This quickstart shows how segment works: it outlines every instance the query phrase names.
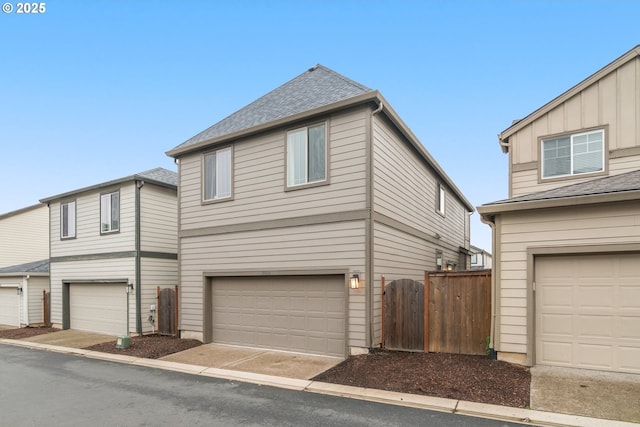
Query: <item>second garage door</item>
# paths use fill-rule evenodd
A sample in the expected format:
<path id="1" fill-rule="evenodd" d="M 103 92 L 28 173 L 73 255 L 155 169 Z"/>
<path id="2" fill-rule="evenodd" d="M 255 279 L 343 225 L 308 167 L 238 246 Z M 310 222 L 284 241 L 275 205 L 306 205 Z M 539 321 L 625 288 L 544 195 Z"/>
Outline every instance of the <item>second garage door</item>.
<path id="1" fill-rule="evenodd" d="M 212 279 L 212 329 L 214 342 L 255 347 L 344 357 L 346 352 L 345 338 L 346 332 L 345 310 L 345 276 L 335 276 L 314 276 L 254 277 L 216 278 Z"/>
<path id="2" fill-rule="evenodd" d="M 557 256 L 536 258 L 536 324 L 536 364 L 625 372 L 640 373 L 640 254 Z"/>
<path id="3" fill-rule="evenodd" d="M 124 284 L 71 284 L 69 291 L 70 323 L 70 328 L 74 329 L 113 335 L 126 334 L 126 320 L 127 304 Z"/>
<path id="4" fill-rule="evenodd" d="M 0 324 L 10 326 L 20 326 L 19 315 L 19 309 L 20 297 L 17 293 L 17 286 L 15 287 L 0 287 Z"/>

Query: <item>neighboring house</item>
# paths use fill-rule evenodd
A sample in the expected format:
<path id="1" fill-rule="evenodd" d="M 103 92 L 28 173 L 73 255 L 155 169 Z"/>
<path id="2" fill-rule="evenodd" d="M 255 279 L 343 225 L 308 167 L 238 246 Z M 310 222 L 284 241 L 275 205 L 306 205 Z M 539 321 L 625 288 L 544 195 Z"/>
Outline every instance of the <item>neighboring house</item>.
<path id="1" fill-rule="evenodd" d="M 12 266 L 44 259 L 49 256 L 49 243 L 48 238 L 49 232 L 48 211 L 45 206 L 38 204 L 0 215 L 0 268 Z"/>
<path id="2" fill-rule="evenodd" d="M 319 64 L 166 153 L 179 162 L 180 192 L 180 336 L 211 342 L 270 348 L 342 357 L 381 345 L 381 277 L 424 279 L 424 270 L 434 270 L 445 264 L 461 269 L 469 267 L 469 219 L 472 206 L 378 91 L 369 89 Z"/>
<path id="3" fill-rule="evenodd" d="M 640 45 L 502 132 L 498 138 L 503 151 L 509 154 L 509 199 L 487 204 L 478 208 L 484 220 L 492 226 L 494 241 L 494 300 L 497 305 L 493 345 L 500 358 L 533 365 L 548 365 L 634 373 L 640 373 Z"/>
<path id="4" fill-rule="evenodd" d="M 9 267 L 0 268 L 0 324 L 17 327 L 44 324 L 44 297 L 43 292 L 49 292 L 49 260 L 43 260 Z"/>
<path id="5" fill-rule="evenodd" d="M 175 286 L 177 282 L 177 173 L 160 168 L 119 179 L 46 198 L 40 201 L 49 205 L 50 230 L 51 323 L 55 326 L 110 334 L 143 333 L 153 330 L 148 320 L 151 304 L 156 304 L 157 287 Z"/>
<path id="6" fill-rule="evenodd" d="M 470 258 L 470 269 L 490 269 L 492 266 L 492 255 L 483 249 L 479 248 L 475 246 L 471 245 L 470 248 L 471 255 Z"/>

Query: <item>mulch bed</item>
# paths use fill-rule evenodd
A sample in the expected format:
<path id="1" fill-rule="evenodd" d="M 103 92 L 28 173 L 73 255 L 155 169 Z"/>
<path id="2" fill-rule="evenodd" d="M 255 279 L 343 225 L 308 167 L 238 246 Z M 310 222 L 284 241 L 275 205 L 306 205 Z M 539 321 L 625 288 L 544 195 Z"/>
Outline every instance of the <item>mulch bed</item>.
<path id="1" fill-rule="evenodd" d="M 182 339 L 170 336 L 150 335 L 139 336 L 131 337 L 129 347 L 125 349 L 116 348 L 116 341 L 97 344 L 86 348 L 86 349 L 101 352 L 153 359 L 157 359 L 168 355 L 202 345 L 200 341 L 193 339 Z"/>
<path id="2" fill-rule="evenodd" d="M 524 408 L 529 406 L 530 388 L 530 373 L 528 368 L 481 356 L 435 353 L 412 353 L 385 351 L 376 351 L 367 355 L 353 356 L 335 367 L 315 377 L 314 380 L 339 384 L 455 399 L 515 407 Z"/>
<path id="3" fill-rule="evenodd" d="M 46 327 L 24 327 L 22 328 L 12 329 L 0 331 L 0 338 L 9 339 L 20 339 L 27 338 L 38 335 L 46 334 L 59 331 L 60 330 L 56 328 Z"/>

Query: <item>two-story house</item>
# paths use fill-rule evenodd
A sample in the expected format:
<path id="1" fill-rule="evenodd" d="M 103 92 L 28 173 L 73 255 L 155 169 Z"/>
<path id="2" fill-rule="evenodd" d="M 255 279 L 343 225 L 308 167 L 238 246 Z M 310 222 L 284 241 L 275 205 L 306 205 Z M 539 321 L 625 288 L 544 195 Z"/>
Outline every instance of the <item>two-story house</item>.
<path id="1" fill-rule="evenodd" d="M 343 357 L 381 344 L 381 276 L 386 275 L 387 282 L 396 278 L 424 279 L 424 272 L 447 264 L 464 270 L 469 264 L 469 218 L 472 206 L 378 91 L 370 89 L 318 64 L 166 153 L 179 162 L 180 318 L 181 337 L 213 342 Z"/>
<path id="2" fill-rule="evenodd" d="M 156 304 L 157 287 L 175 286 L 177 282 L 177 173 L 160 168 L 42 199 L 49 206 L 50 230 L 51 321 L 54 326 L 116 335 L 132 333 L 140 334 L 150 332 L 154 326 L 148 321 L 152 305 Z"/>
<path id="3" fill-rule="evenodd" d="M 509 199 L 480 206 L 478 210 L 493 230 L 495 327 L 492 343 L 500 358 L 530 365 L 545 365 L 640 373 L 640 46 L 638 46 L 500 133 L 499 142 L 503 151 L 509 155 Z"/>
<path id="4" fill-rule="evenodd" d="M 17 326 L 44 323 L 44 304 L 42 292 L 49 290 L 48 275 L 48 225 L 48 211 L 45 205 L 37 204 L 0 215 L 0 324 L 10 326 Z"/>

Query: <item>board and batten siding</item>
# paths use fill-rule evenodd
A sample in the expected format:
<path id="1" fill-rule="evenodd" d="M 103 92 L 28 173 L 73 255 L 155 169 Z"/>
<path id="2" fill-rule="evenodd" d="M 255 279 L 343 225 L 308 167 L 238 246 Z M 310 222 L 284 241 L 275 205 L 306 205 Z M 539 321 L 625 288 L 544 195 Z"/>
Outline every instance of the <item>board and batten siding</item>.
<path id="1" fill-rule="evenodd" d="M 555 247 L 628 244 L 640 242 L 640 202 L 624 202 L 617 204 L 616 209 L 612 209 L 611 205 L 601 206 L 593 205 L 581 207 L 578 213 L 574 208 L 563 208 L 544 210 L 516 212 L 501 215 L 496 218 L 496 225 L 501 231 L 496 250 L 501 259 L 495 266 L 498 270 L 499 299 L 499 341 L 496 350 L 503 352 L 529 354 L 533 350 L 527 348 L 527 303 L 528 287 L 533 285 L 527 279 L 528 264 L 527 249 L 539 247 Z"/>
<path id="2" fill-rule="evenodd" d="M 202 153 L 190 154 L 180 158 L 180 230 L 189 230 L 208 227 L 331 213 L 364 209 L 366 200 L 365 182 L 366 174 L 366 129 L 370 108 L 361 107 L 289 127 L 238 140 L 233 145 L 233 200 L 211 204 L 202 204 Z M 285 165 L 287 130 L 317 123 L 324 120 L 327 124 L 329 185 L 290 191 L 285 191 Z"/>
<path id="3" fill-rule="evenodd" d="M 62 200 L 63 203 L 74 200 L 76 201 L 76 237 L 71 239 L 61 239 L 60 226 L 60 200 L 50 204 L 50 221 L 51 257 L 71 256 L 126 251 L 135 251 L 135 184 L 131 182 L 118 187 L 103 189 L 98 192 L 83 193 L 67 200 Z M 120 232 L 100 234 L 100 194 L 120 190 Z"/>
<path id="4" fill-rule="evenodd" d="M 539 156 L 539 137 L 607 126 L 606 142 L 609 153 L 608 175 L 615 175 L 637 169 L 640 158 L 640 66 L 640 57 L 636 57 L 559 105 L 509 137 L 510 143 L 510 160 L 512 167 L 510 178 L 510 198 L 555 188 L 572 183 L 580 183 L 594 178 L 586 174 L 583 178 L 576 177 L 569 182 L 565 180 L 538 184 Z M 627 154 L 623 150 L 634 149 L 638 150 Z M 529 164 L 523 170 L 519 170 L 518 166 Z M 620 158 L 616 153 L 623 153 Z"/>
<path id="5" fill-rule="evenodd" d="M 148 320 L 150 313 L 150 305 L 154 303 L 158 309 L 157 292 L 158 285 L 162 289 L 169 287 L 173 289 L 178 283 L 178 261 L 174 260 L 142 257 L 141 260 L 141 313 L 143 333 L 151 333 L 154 327 Z M 155 327 L 157 327 L 157 315 L 156 318 L 156 323 Z"/>
<path id="6" fill-rule="evenodd" d="M 232 233 L 182 238 L 180 263 L 181 267 L 180 288 L 181 325 L 179 329 L 202 335 L 203 329 L 203 318 L 204 272 L 214 273 L 218 271 L 233 272 L 239 276 L 244 272 L 262 271 L 266 274 L 285 270 L 303 272 L 307 271 L 319 274 L 323 271 L 329 270 L 360 271 L 364 281 L 365 261 L 365 221 L 346 221 L 342 222 Z M 348 346 L 365 347 L 365 298 L 364 289 L 349 290 L 348 303 Z"/>
<path id="7" fill-rule="evenodd" d="M 48 231 L 49 227 L 49 213 L 46 205 L 40 205 L 18 211 L 0 215 L 0 268 L 12 266 L 47 259 L 49 255 Z"/>
<path id="8" fill-rule="evenodd" d="M 177 197 L 176 190 L 157 186 L 155 185 L 147 184 L 140 189 L 140 216 L 141 250 L 146 251 L 170 253 L 177 254 L 177 248 L 178 244 L 177 231 L 178 222 L 177 215 Z"/>
<path id="9" fill-rule="evenodd" d="M 135 274 L 135 257 L 104 259 L 58 262 L 51 262 L 50 267 L 51 293 L 51 322 L 57 327 L 61 327 L 62 323 L 62 280 L 68 280 L 79 281 L 88 280 L 128 279 L 129 283 L 137 286 Z M 130 294 L 129 313 L 129 318 L 130 332 L 135 332 L 136 323 L 135 318 L 135 293 Z M 125 292 L 125 286 L 122 286 L 122 292 Z"/>

